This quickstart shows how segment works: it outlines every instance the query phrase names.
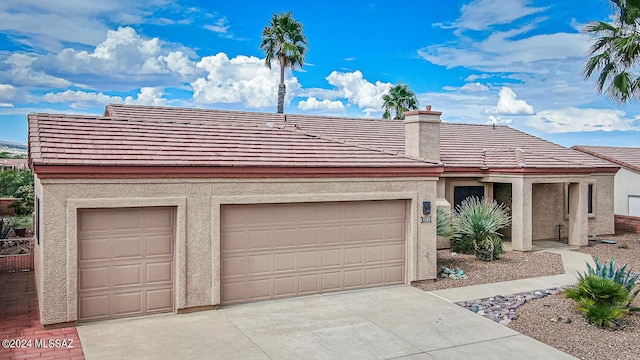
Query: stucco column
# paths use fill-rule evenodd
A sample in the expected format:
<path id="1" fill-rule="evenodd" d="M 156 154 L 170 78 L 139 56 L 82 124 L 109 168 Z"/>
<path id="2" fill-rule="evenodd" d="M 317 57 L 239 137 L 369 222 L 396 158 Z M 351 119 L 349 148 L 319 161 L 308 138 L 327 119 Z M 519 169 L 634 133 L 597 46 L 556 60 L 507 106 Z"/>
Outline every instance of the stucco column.
<path id="1" fill-rule="evenodd" d="M 580 182 L 578 183 L 571 183 L 568 185 L 569 199 L 569 245 L 576 246 L 588 246 L 588 210 L 587 206 L 588 186 L 587 182 Z"/>
<path id="2" fill-rule="evenodd" d="M 512 186 L 512 246 L 513 250 L 522 251 L 528 251 L 532 250 L 532 184 L 524 178 L 513 179 Z"/>

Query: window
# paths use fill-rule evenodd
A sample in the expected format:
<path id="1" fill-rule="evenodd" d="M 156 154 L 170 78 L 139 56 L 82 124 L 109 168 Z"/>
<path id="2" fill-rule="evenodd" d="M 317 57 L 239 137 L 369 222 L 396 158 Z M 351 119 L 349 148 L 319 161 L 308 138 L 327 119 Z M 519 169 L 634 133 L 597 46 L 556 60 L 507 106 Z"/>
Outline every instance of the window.
<path id="1" fill-rule="evenodd" d="M 587 210 L 588 215 L 595 215 L 595 204 L 594 200 L 595 196 L 595 184 L 589 182 L 587 192 Z M 567 199 L 566 204 L 566 214 L 568 215 L 570 212 L 570 193 L 567 185 L 566 184 L 565 189 L 567 195 L 566 198 Z"/>
<path id="2" fill-rule="evenodd" d="M 458 205 L 460 205 L 463 201 L 469 197 L 477 197 L 481 199 L 484 198 L 484 194 L 485 186 L 454 186 L 454 209 L 456 209 Z"/>
<path id="3" fill-rule="evenodd" d="M 631 216 L 640 216 L 640 196 L 629 195 L 628 200 L 629 210 L 628 215 Z"/>

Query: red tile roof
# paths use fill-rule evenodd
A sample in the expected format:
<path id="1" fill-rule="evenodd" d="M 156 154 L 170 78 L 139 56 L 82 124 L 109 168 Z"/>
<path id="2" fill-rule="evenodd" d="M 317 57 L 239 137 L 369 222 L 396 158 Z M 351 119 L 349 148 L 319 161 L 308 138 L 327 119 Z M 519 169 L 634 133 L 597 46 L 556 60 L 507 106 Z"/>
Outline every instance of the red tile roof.
<path id="1" fill-rule="evenodd" d="M 223 167 L 294 167 L 317 168 L 434 168 L 438 165 L 406 157 L 307 136 L 285 129 L 286 124 L 257 121 L 234 122 L 226 118 L 222 121 L 196 120 L 187 117 L 185 121 L 169 122 L 166 117 L 159 121 L 150 117 L 144 120 L 64 115 L 34 114 L 29 116 L 30 138 L 30 157 L 32 165 L 63 166 L 87 165 L 98 166 L 158 166 Z M 260 114 L 252 118 L 261 118 Z"/>
<path id="2" fill-rule="evenodd" d="M 404 122 L 356 118 L 343 118 L 145 106 L 107 105 L 104 117 L 35 114 L 29 115 L 31 164 L 53 166 L 185 167 L 250 168 L 372 168 L 382 173 L 384 169 L 421 169 L 437 176 L 442 170 L 437 165 L 406 156 L 404 152 Z M 496 126 L 443 123 L 441 127 L 441 160 L 447 173 L 459 171 L 483 173 L 494 171 L 520 173 L 528 171 L 577 173 L 616 170 L 609 163 L 505 126 Z"/>
<path id="3" fill-rule="evenodd" d="M 596 146 L 584 146 L 579 145 L 571 147 L 572 149 L 583 152 L 608 161 L 635 171 L 640 172 L 640 148 L 626 147 Z"/>
<path id="4" fill-rule="evenodd" d="M 441 128 L 441 161 L 445 167 L 445 172 L 453 171 L 457 168 L 467 171 L 471 169 L 485 170 L 496 169 L 570 169 L 611 168 L 611 164 L 606 162 L 506 126 L 442 123 Z M 176 121 L 197 117 L 202 120 L 217 120 L 232 115 L 234 120 L 250 122 L 263 117 L 266 121 L 281 122 L 297 125 L 298 129 L 290 128 L 299 133 L 354 145 L 396 153 L 404 155 L 404 125 L 402 121 L 356 118 L 348 118 L 286 114 L 247 113 L 197 109 L 185 109 L 165 107 L 118 105 L 108 105 L 105 112 L 112 116 L 144 119 L 154 115 L 168 121 L 172 119 Z M 512 156 L 499 155 L 495 152 L 512 152 Z"/>

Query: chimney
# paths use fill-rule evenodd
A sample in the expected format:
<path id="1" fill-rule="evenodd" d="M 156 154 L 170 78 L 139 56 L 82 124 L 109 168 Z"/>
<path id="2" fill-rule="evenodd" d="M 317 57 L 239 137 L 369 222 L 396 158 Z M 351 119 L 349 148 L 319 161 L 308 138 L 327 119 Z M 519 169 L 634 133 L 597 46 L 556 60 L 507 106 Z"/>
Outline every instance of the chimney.
<path id="1" fill-rule="evenodd" d="M 405 154 L 415 157 L 421 158 L 427 161 L 435 163 L 440 163 L 440 127 L 441 121 L 440 117 L 443 112 L 432 111 L 429 104 L 425 110 L 421 110 L 409 111 L 404 113 L 405 118 L 404 122 L 405 128 Z"/>

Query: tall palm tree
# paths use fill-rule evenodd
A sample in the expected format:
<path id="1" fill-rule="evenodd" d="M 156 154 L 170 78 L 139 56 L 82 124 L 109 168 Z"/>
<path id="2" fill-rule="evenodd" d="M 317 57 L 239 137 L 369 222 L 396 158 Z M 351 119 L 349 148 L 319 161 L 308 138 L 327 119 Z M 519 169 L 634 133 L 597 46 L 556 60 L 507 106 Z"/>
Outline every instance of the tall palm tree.
<path id="1" fill-rule="evenodd" d="M 599 21 L 592 21 L 583 28 L 583 32 L 590 35 L 595 41 L 589 51 L 590 56 L 582 72 L 586 80 L 596 73 L 600 73 L 595 83 L 599 93 L 604 93 L 615 102 L 621 104 L 640 99 L 640 77 L 637 72 L 640 59 L 640 0 L 609 0 L 612 4 L 614 21 L 610 23 Z"/>
<path id="2" fill-rule="evenodd" d="M 284 83 L 284 78 L 285 68 L 289 68 L 293 69 L 300 68 L 304 65 L 308 44 L 307 40 L 303 33 L 302 24 L 293 19 L 291 12 L 285 13 L 281 11 L 280 15 L 274 13 L 269 25 L 264 28 L 262 35 L 262 41 L 260 47 L 266 54 L 265 65 L 270 69 L 273 60 L 277 59 L 280 66 L 280 82 L 278 92 L 278 102 L 277 113 L 284 113 L 284 100 L 286 92 L 286 87 Z"/>
<path id="3" fill-rule="evenodd" d="M 385 111 L 383 115 L 383 119 L 390 119 L 392 109 L 395 113 L 394 120 L 404 119 L 404 112 L 410 110 L 414 110 L 418 109 L 418 101 L 415 93 L 409 89 L 407 85 L 399 84 L 390 89 L 389 93 L 382 96 L 384 102 L 383 107 Z"/>

